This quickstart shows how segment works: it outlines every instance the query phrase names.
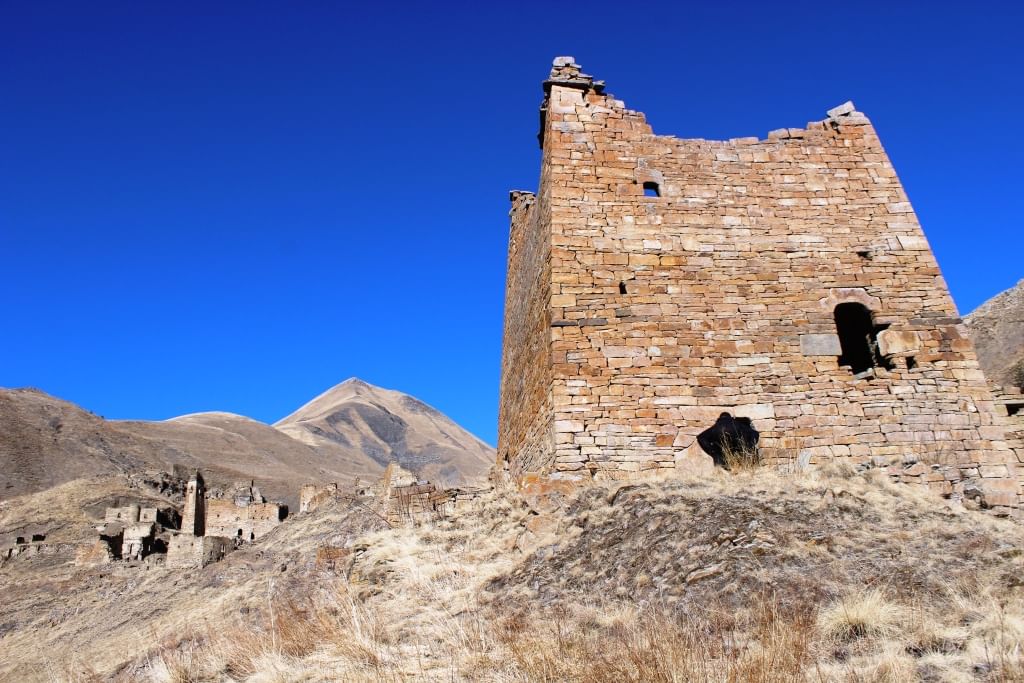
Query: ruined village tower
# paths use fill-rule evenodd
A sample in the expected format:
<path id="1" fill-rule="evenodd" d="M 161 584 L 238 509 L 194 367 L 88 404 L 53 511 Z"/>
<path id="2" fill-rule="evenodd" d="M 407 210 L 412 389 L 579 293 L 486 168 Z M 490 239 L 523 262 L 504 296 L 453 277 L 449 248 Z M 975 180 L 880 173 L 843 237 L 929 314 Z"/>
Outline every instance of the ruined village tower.
<path id="1" fill-rule="evenodd" d="M 803 128 L 777 129 L 766 136 L 717 141 L 654 135 L 643 114 L 629 110 L 569 58 L 557 58 L 544 87 L 540 134 L 542 161 L 538 193 L 512 191 L 497 463 L 516 481 L 530 476 L 579 480 L 667 473 L 708 461 L 694 440 L 724 412 L 751 419 L 764 460 L 808 465 L 839 457 L 877 466 L 900 466 L 901 477 L 950 493 L 981 487 L 994 507 L 1018 504 L 1017 472 L 973 348 L 908 199 L 869 120 L 849 102 Z"/>
<path id="2" fill-rule="evenodd" d="M 205 536 L 205 519 L 206 515 L 205 506 L 205 483 L 201 474 L 197 470 L 187 483 L 181 528 L 182 532 L 196 536 Z"/>

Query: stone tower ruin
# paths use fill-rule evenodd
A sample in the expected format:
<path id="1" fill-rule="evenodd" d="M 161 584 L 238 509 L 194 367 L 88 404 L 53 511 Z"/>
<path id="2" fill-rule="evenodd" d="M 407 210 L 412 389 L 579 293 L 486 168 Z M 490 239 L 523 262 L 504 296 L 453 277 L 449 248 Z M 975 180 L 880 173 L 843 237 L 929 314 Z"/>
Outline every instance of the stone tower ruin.
<path id="1" fill-rule="evenodd" d="M 187 484 L 182 519 L 181 532 L 197 536 L 205 536 L 206 507 L 205 492 L 205 483 L 201 474 L 198 469 L 190 478 Z"/>
<path id="2" fill-rule="evenodd" d="M 982 489 L 991 506 L 1017 506 L 1017 471 L 973 348 L 909 201 L 868 118 L 849 102 L 829 111 L 826 119 L 756 137 L 717 141 L 655 135 L 642 114 L 628 109 L 568 57 L 560 57 L 544 84 L 540 134 L 542 161 L 538 192 L 512 191 L 497 463 L 516 481 L 531 477 L 577 480 L 662 474 L 708 462 L 697 440 L 722 414 L 750 420 L 762 460 L 804 466 L 844 457 L 864 466 L 899 467 L 899 476 L 955 495 Z"/>

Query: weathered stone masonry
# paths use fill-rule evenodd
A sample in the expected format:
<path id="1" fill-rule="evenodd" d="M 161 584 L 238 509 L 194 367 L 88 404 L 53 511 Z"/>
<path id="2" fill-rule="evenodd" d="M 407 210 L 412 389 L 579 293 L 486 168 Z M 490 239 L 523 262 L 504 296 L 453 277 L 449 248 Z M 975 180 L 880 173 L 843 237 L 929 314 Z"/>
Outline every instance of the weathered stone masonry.
<path id="1" fill-rule="evenodd" d="M 558 58 L 545 87 L 540 137 L 543 155 L 538 193 L 512 192 L 497 463 L 513 477 L 618 478 L 671 471 L 703 456 L 694 440 L 722 412 L 749 417 L 760 434 L 759 451 L 768 462 L 816 463 L 841 456 L 866 465 L 918 468 L 908 477 L 952 495 L 980 485 L 992 506 L 1016 506 L 1019 492 L 1016 466 L 973 349 L 910 204 L 869 120 L 848 103 L 830 111 L 826 120 L 750 138 L 716 141 L 655 135 L 641 113 L 628 110 L 568 58 Z"/>

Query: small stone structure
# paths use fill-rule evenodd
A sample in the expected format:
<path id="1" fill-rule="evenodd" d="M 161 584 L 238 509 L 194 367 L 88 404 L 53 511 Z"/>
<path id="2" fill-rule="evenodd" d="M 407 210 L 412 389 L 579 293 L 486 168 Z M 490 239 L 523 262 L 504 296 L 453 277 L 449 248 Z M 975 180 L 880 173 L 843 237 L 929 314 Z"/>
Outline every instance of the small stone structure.
<path id="1" fill-rule="evenodd" d="M 303 485 L 300 490 L 299 507 L 299 513 L 305 513 L 312 512 L 324 502 L 333 498 L 339 494 L 339 488 L 337 483 L 330 483 L 325 485 L 311 484 Z"/>
<path id="2" fill-rule="evenodd" d="M 484 493 L 482 489 L 463 488 L 441 489 L 427 481 L 419 480 L 416 475 L 395 463 L 390 463 L 376 486 L 364 490 L 363 494 L 375 498 L 381 514 L 391 526 L 416 525 L 429 521 L 454 516 L 468 507 Z"/>
<path id="3" fill-rule="evenodd" d="M 212 536 L 198 536 L 182 533 L 173 536 L 168 547 L 167 560 L 167 566 L 178 568 L 204 567 L 209 564 L 219 561 L 236 548 L 234 539 Z"/>
<path id="4" fill-rule="evenodd" d="M 155 553 L 163 552 L 166 546 L 166 530 L 177 526 L 178 514 L 170 507 L 160 508 L 153 506 L 146 507 L 134 503 L 126 505 L 106 507 L 104 514 L 104 522 L 96 527 L 100 538 L 92 544 L 80 547 L 76 554 L 76 565 L 97 565 L 119 560 L 131 562 L 140 561 Z"/>
<path id="5" fill-rule="evenodd" d="M 253 482 L 237 490 L 227 499 L 208 498 L 202 474 L 196 471 L 191 477 L 186 488 L 182 527 L 181 531 L 170 538 L 167 555 L 167 565 L 174 567 L 202 567 L 221 559 L 239 545 L 259 538 L 281 523 L 287 513 L 287 508 L 281 504 L 267 502 Z"/>
<path id="6" fill-rule="evenodd" d="M 286 509 L 283 505 L 267 502 L 255 485 L 251 484 L 232 495 L 231 499 L 207 499 L 205 503 L 206 512 L 205 527 L 205 535 L 234 538 L 244 541 L 251 541 L 264 535 L 279 524 L 286 516 Z"/>
<path id="7" fill-rule="evenodd" d="M 484 489 L 466 488 L 441 489 L 429 481 L 421 480 L 412 472 L 395 463 L 390 463 L 376 483 L 365 487 L 357 480 L 354 489 L 355 499 L 365 499 L 368 505 L 391 525 L 416 524 L 431 520 L 449 517 L 459 513 L 482 495 Z M 300 513 L 312 512 L 327 501 L 344 495 L 335 482 L 326 485 L 310 484 L 304 485 L 300 492 Z"/>
<path id="8" fill-rule="evenodd" d="M 52 555 L 60 553 L 68 548 L 70 544 L 55 544 L 46 542 L 46 533 L 37 533 L 19 532 L 12 536 L 6 536 L 0 540 L 0 562 L 19 558 L 23 559 L 43 555 Z"/>
<path id="9" fill-rule="evenodd" d="M 538 192 L 512 191 L 497 465 L 514 482 L 620 479 L 707 467 L 708 458 L 696 440 L 723 413 L 750 420 L 762 462 L 804 467 L 839 457 L 861 464 L 915 460 L 952 496 L 980 489 L 989 506 L 1006 511 L 1021 501 L 1017 465 L 974 350 L 909 201 L 869 119 L 848 102 L 801 128 L 778 129 L 766 136 L 717 141 L 656 135 L 642 113 L 630 110 L 568 57 L 559 57 L 544 85 L 540 135 L 542 158 Z"/>

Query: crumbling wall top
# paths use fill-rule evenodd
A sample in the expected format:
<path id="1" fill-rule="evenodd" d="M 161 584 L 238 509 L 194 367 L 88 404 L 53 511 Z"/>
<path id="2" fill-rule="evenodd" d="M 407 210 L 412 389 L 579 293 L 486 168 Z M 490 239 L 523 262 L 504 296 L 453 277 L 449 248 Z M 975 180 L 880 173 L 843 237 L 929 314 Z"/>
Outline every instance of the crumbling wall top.
<path id="1" fill-rule="evenodd" d="M 602 91 L 605 85 L 603 81 L 595 81 L 591 75 L 583 73 L 580 65 L 575 62 L 573 56 L 559 56 L 554 59 L 552 68 L 548 78 L 544 83 L 544 90 L 546 94 L 550 92 L 551 85 L 555 84 L 587 90 L 592 88 L 598 92 Z"/>
<path id="2" fill-rule="evenodd" d="M 551 71 L 547 80 L 543 82 L 544 97 L 540 110 L 540 127 L 538 135 L 539 144 L 543 147 L 544 133 L 549 100 L 552 86 L 557 85 L 586 91 L 591 90 L 600 93 L 604 91 L 605 83 L 599 80 L 595 81 L 591 75 L 583 73 L 580 65 L 575 62 L 572 56 L 559 56 L 554 59 Z"/>

